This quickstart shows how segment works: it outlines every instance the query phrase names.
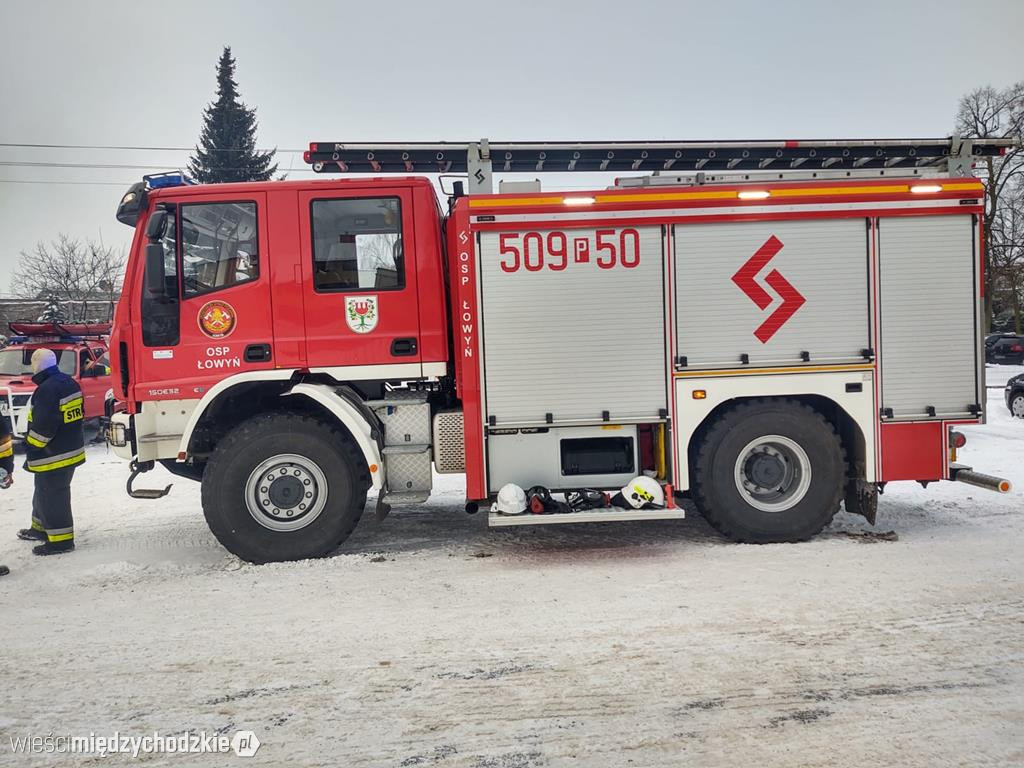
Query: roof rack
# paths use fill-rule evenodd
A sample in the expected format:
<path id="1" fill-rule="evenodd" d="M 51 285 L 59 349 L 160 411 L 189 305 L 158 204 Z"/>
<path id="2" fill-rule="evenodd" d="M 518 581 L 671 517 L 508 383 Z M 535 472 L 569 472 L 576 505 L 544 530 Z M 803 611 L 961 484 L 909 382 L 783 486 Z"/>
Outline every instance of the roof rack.
<path id="1" fill-rule="evenodd" d="M 629 172 L 646 171 L 654 173 L 814 170 L 882 170 L 896 176 L 895 169 L 928 169 L 954 176 L 969 176 L 974 159 L 1000 155 L 1020 143 L 1014 138 L 964 139 L 954 136 L 942 138 L 843 140 L 543 142 L 492 142 L 487 139 L 468 143 L 451 142 L 415 143 L 389 142 L 366 143 L 312 142 L 303 158 L 317 173 L 468 173 L 470 194 L 491 193 L 493 172 Z"/>
<path id="2" fill-rule="evenodd" d="M 110 335 L 112 327 L 112 323 L 68 323 L 37 321 L 13 321 L 7 325 L 14 336 L 11 338 L 20 341 L 45 340 L 77 341 L 87 338 L 99 339 Z"/>

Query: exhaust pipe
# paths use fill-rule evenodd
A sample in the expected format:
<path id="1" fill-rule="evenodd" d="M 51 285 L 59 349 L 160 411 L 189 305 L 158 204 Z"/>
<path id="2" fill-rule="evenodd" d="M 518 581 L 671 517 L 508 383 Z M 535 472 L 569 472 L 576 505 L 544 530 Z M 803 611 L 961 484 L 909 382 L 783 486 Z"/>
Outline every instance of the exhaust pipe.
<path id="1" fill-rule="evenodd" d="M 1009 493 L 1012 489 L 1012 485 L 1009 480 L 977 472 L 966 468 L 962 469 L 956 469 L 951 478 L 952 480 L 985 489 L 995 491 L 1001 493 Z"/>

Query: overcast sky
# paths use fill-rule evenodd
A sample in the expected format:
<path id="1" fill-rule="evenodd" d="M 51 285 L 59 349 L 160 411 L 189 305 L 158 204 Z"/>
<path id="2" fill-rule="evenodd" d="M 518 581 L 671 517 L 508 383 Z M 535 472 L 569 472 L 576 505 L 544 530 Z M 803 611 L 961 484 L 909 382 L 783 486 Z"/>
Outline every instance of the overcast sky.
<path id="1" fill-rule="evenodd" d="M 460 2 L 190 2 L 65 2 L 1 0 L 0 5 L 0 143 L 193 147 L 200 131 L 202 109 L 214 94 L 216 61 L 224 44 L 234 49 L 241 98 L 258 109 L 260 146 L 300 150 L 311 140 L 646 139 L 902 137 L 949 134 L 958 97 L 980 84 L 1001 87 L 1024 78 L 1024 0 L 772 2 L 688 1 L 570 2 L 521 0 Z M 19 252 L 62 232 L 126 246 L 131 232 L 113 218 L 122 190 L 148 171 L 140 169 L 41 167 L 23 163 L 53 162 L 177 168 L 186 164 L 185 152 L 0 148 L 0 292 L 6 293 Z M 310 174 L 297 153 L 281 153 L 278 163 L 296 179 Z"/>

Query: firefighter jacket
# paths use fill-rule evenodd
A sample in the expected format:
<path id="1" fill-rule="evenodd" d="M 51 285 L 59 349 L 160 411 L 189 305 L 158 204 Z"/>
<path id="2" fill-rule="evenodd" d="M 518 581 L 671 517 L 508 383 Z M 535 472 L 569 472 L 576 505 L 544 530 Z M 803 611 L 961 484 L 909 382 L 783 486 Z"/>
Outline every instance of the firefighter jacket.
<path id="1" fill-rule="evenodd" d="M 82 392 L 76 381 L 53 366 L 32 377 L 37 386 L 29 406 L 28 419 L 26 470 L 35 473 L 47 472 L 76 465 L 85 461 L 84 438 L 84 404 Z"/>
<path id="2" fill-rule="evenodd" d="M 4 414 L 0 414 L 0 468 L 9 473 L 13 471 L 14 466 L 13 455 L 13 442 L 11 424 L 8 416 Z"/>

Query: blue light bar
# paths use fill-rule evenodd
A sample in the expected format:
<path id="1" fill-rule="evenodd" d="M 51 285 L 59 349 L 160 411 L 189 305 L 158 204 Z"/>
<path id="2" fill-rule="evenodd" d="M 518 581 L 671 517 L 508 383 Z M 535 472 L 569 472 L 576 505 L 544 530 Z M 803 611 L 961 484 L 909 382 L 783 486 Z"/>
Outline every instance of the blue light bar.
<path id="1" fill-rule="evenodd" d="M 182 170 L 177 171 L 171 171 L 155 174 L 145 175 L 143 179 L 149 189 L 169 188 L 174 187 L 195 184 Z"/>
<path id="2" fill-rule="evenodd" d="M 82 343 L 85 339 L 81 336 L 61 334 L 41 334 L 32 336 L 20 335 L 12 336 L 8 338 L 8 345 L 21 344 L 38 344 L 50 342 L 69 343 Z"/>

